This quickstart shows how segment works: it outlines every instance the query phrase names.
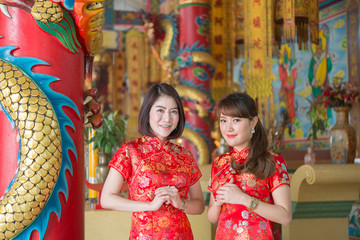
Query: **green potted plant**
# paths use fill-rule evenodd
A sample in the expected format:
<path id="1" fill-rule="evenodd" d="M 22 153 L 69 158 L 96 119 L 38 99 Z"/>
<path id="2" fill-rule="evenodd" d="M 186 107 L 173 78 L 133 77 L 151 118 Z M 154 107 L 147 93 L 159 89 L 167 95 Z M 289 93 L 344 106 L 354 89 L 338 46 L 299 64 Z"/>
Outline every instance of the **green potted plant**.
<path id="1" fill-rule="evenodd" d="M 125 120 L 123 117 L 119 116 L 117 111 L 113 112 L 108 112 L 103 115 L 104 120 L 103 125 L 99 128 L 95 130 L 95 134 L 89 140 L 88 138 L 88 143 L 94 143 L 94 149 L 98 149 L 99 164 L 96 168 L 96 176 L 99 184 L 104 182 L 108 172 L 108 163 L 113 152 L 122 145 L 125 140 Z"/>
<path id="2" fill-rule="evenodd" d="M 112 154 L 114 150 L 122 145 L 124 141 L 125 135 L 125 119 L 119 116 L 117 111 L 111 112 L 103 115 L 104 119 L 103 125 L 98 129 L 97 128 L 93 137 L 89 139 L 89 143 L 94 142 L 94 148 L 100 150 L 98 151 L 107 154 Z"/>

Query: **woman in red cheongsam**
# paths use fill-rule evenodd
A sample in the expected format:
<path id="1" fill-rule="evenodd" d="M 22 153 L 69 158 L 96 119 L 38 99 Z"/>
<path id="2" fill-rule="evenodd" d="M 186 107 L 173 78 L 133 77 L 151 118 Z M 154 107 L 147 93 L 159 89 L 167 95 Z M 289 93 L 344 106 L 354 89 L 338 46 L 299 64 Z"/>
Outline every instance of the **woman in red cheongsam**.
<path id="1" fill-rule="evenodd" d="M 189 222 L 186 214 L 201 214 L 204 210 L 204 199 L 199 181 L 201 173 L 194 159 L 189 151 L 169 141 L 180 137 L 183 131 L 185 123 L 185 117 L 180 97 L 174 88 L 167 84 L 162 83 L 151 86 L 145 95 L 139 116 L 138 130 L 144 136 L 135 140 L 124 143 L 113 157 L 109 164 L 110 170 L 103 188 L 101 198 L 101 205 L 105 208 L 116 210 L 133 212 L 129 239 L 144 240 L 192 240 L 193 236 Z M 125 180 L 127 181 L 131 198 L 127 199 L 118 195 Z"/>
<path id="2" fill-rule="evenodd" d="M 211 196 L 208 211 L 208 218 L 213 223 L 218 222 L 215 240 L 239 240 L 256 239 L 260 240 L 273 239 L 272 228 L 274 223 L 287 224 L 292 220 L 289 180 L 285 161 L 281 156 L 270 153 L 267 148 L 268 142 L 265 131 L 259 119 L 255 102 L 249 95 L 241 93 L 235 93 L 229 95 L 220 101 L 217 111 L 220 121 L 220 129 L 223 137 L 233 149 L 231 152 L 221 155 L 213 161 L 210 185 Z"/>

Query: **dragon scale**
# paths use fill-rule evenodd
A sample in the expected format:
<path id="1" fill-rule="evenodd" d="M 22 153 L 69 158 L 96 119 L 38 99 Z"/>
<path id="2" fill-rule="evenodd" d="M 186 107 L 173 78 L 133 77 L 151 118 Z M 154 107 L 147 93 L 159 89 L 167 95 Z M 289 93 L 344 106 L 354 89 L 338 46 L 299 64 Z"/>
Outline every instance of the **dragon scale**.
<path id="1" fill-rule="evenodd" d="M 18 130 L 20 139 L 20 158 L 19 167 L 16 175 L 0 202 L 0 239 L 10 239 L 14 237 L 32 223 L 41 212 L 50 196 L 54 188 L 58 178 L 61 166 L 62 156 L 61 137 L 59 125 L 54 109 L 47 98 L 34 82 L 16 66 L 0 59 L 0 103 L 9 116 L 13 121 Z"/>

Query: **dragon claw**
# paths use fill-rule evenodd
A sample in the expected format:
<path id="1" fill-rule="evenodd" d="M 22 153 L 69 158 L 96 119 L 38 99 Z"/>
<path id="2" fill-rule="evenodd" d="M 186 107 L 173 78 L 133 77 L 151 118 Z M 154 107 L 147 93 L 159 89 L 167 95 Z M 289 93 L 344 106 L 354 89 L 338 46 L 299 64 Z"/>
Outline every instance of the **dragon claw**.
<path id="1" fill-rule="evenodd" d="M 11 19 L 12 18 L 8 10 L 8 9 L 7 5 L 3 4 L 0 4 L 0 9 L 2 13 L 6 16 Z"/>

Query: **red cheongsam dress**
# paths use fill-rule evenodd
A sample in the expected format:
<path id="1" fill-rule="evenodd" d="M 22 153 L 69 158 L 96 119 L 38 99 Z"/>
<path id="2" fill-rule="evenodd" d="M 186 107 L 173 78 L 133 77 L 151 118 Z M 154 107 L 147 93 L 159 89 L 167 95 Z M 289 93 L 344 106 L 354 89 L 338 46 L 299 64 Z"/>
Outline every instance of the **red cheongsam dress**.
<path id="1" fill-rule="evenodd" d="M 247 173 L 238 174 L 235 170 L 231 168 L 231 159 L 236 159 L 237 162 L 242 163 L 246 161 L 249 149 L 245 148 L 240 152 L 234 148 L 231 152 L 221 155 L 213 161 L 211 176 L 211 180 L 209 184 L 209 189 L 215 197 L 218 188 L 228 182 L 233 178 L 236 185 L 244 192 L 251 196 L 253 196 L 266 203 L 273 204 L 272 193 L 278 186 L 285 184 L 290 186 L 286 163 L 281 155 L 273 155 L 276 168 L 275 172 L 272 176 L 265 179 L 258 179 L 253 174 Z M 246 206 L 239 204 L 222 204 L 215 240 L 262 240 L 273 239 L 272 232 L 273 223 L 270 221 L 258 215 L 254 212 L 250 212 Z"/>
<path id="2" fill-rule="evenodd" d="M 180 197 L 186 199 L 188 195 L 189 187 L 196 183 L 201 178 L 201 173 L 197 165 L 190 152 L 182 147 L 167 141 L 162 144 L 158 138 L 145 136 L 133 141 L 124 143 L 111 160 L 109 166 L 118 171 L 128 183 L 130 196 L 132 200 L 149 202 L 153 200 L 156 188 L 167 186 L 174 186 L 178 189 Z M 161 208 L 157 211 L 135 212 L 132 215 L 132 221 L 129 240 L 192 240 L 193 236 L 190 224 L 185 213 L 169 204 L 163 204 Z"/>

